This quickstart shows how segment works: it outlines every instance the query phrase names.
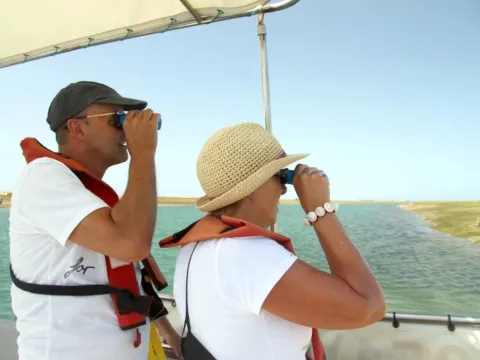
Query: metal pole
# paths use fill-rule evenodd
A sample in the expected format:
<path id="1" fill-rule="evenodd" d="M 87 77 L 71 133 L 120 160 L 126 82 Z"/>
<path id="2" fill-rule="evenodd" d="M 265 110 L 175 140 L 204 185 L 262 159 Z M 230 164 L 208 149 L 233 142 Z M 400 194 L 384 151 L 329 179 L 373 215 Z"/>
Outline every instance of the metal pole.
<path id="1" fill-rule="evenodd" d="M 270 93 L 269 88 L 268 65 L 267 59 L 266 40 L 266 28 L 264 22 L 264 13 L 257 13 L 256 15 L 258 20 L 257 31 L 260 43 L 260 52 L 261 68 L 262 80 L 263 100 L 264 114 L 265 128 L 272 134 L 271 112 L 270 107 Z"/>
<path id="2" fill-rule="evenodd" d="M 268 67 L 267 55 L 266 42 L 266 27 L 264 23 L 264 13 L 258 13 L 256 14 L 258 22 L 257 29 L 257 33 L 259 38 L 260 46 L 260 54 L 261 66 L 262 82 L 263 102 L 265 127 L 268 132 L 272 133 L 271 111 L 270 102 L 269 80 Z M 270 231 L 277 232 L 277 222 L 270 227 Z"/>

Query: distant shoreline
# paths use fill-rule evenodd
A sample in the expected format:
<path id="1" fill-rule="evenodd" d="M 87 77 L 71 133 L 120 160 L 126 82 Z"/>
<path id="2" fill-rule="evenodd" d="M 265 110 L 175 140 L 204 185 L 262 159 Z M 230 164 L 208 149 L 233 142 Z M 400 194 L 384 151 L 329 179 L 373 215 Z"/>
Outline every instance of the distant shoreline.
<path id="1" fill-rule="evenodd" d="M 342 204 L 387 204 L 400 205 L 403 209 L 411 210 L 412 204 L 416 205 L 429 204 L 459 204 L 464 202 L 454 201 L 434 201 L 414 202 L 394 200 L 331 200 L 335 203 Z M 158 197 L 157 202 L 159 206 L 190 206 L 195 204 L 197 197 Z M 3 195 L 3 201 L 0 205 L 0 208 L 9 208 L 11 195 Z M 296 199 L 281 199 L 279 204 L 297 205 L 301 203 Z"/>
<path id="2" fill-rule="evenodd" d="M 432 228 L 440 232 L 459 238 L 468 239 L 480 245 L 480 201 L 455 201 L 435 202 L 412 202 L 398 205 L 403 209 L 417 214 Z"/>
<path id="3" fill-rule="evenodd" d="M 480 201 L 427 201 L 419 202 L 397 201 L 355 200 L 333 200 L 333 202 L 340 204 L 393 204 L 398 206 L 403 209 L 417 214 L 434 229 L 441 232 L 455 237 L 469 239 L 475 243 L 480 244 Z M 193 197 L 158 197 L 158 206 L 194 206 L 197 198 Z M 10 195 L 2 195 L 3 201 L 0 205 L 0 209 L 10 208 Z M 280 204 L 289 205 L 300 205 L 299 201 L 292 199 L 284 200 L 280 200 Z"/>
<path id="4" fill-rule="evenodd" d="M 171 206 L 176 205 L 195 205 L 195 203 L 198 198 L 192 197 L 158 197 L 158 204 L 161 205 Z M 372 200 L 333 200 L 333 202 L 340 204 L 405 204 L 407 201 L 398 201 L 378 200 L 380 201 Z M 293 199 L 281 199 L 279 204 L 285 204 L 298 205 L 300 204 L 299 200 Z"/>
<path id="5" fill-rule="evenodd" d="M 195 203 L 198 198 L 194 197 L 158 197 L 157 202 L 159 206 L 190 206 L 195 205 Z M 398 201 L 378 200 L 380 201 L 372 200 L 333 200 L 333 202 L 340 204 L 405 204 L 407 201 Z M 298 205 L 301 203 L 295 199 L 282 199 L 279 204 L 292 205 Z M 3 202 L 0 206 L 0 208 L 10 208 L 10 195 L 5 195 L 7 196 L 3 196 Z"/>

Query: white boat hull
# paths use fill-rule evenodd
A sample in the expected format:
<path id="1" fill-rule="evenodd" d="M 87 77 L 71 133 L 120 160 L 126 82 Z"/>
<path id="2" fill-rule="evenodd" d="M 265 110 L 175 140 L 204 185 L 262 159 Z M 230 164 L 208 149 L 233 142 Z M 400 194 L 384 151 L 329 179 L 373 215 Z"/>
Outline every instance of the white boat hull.
<path id="1" fill-rule="evenodd" d="M 457 325 L 454 332 L 450 332 L 445 325 L 413 323 L 401 323 L 400 328 L 394 328 L 390 322 L 383 321 L 362 329 L 345 331 L 321 331 L 321 337 L 326 350 L 327 360 L 465 360 L 480 360 L 480 328 L 471 325 L 467 326 Z"/>
<path id="2" fill-rule="evenodd" d="M 3 360 L 17 360 L 18 358 L 17 344 L 16 341 L 18 336 L 18 332 L 16 330 L 15 323 L 14 321 L 0 320 L 0 354 L 1 352 L 0 358 Z"/>

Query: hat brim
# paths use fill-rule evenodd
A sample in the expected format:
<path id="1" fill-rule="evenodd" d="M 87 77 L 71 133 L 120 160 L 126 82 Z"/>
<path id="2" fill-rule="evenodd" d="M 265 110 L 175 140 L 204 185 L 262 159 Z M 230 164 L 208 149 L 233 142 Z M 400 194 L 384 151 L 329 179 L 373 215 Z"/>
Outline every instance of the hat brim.
<path id="1" fill-rule="evenodd" d="M 128 98 L 120 96 L 108 96 L 106 97 L 96 101 L 96 103 L 101 103 L 117 105 L 121 105 L 125 111 L 136 110 L 142 110 L 146 108 L 148 103 L 145 101 L 140 100 L 136 99 Z"/>
<path id="2" fill-rule="evenodd" d="M 206 212 L 213 211 L 234 203 L 244 198 L 252 193 L 260 187 L 270 178 L 276 174 L 277 172 L 291 164 L 308 156 L 310 154 L 294 154 L 273 161 L 265 165 L 252 174 L 225 193 L 213 199 L 207 196 L 203 196 L 196 201 L 196 207 L 200 210 Z"/>

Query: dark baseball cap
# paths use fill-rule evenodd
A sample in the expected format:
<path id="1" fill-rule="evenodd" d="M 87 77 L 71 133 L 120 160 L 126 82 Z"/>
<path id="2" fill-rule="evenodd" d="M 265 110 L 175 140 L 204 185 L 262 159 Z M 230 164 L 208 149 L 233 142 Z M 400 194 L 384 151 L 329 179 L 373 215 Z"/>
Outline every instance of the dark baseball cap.
<path id="1" fill-rule="evenodd" d="M 147 102 L 140 100 L 123 97 L 113 89 L 101 83 L 86 81 L 79 81 L 81 82 L 72 83 L 59 91 L 52 101 L 49 108 L 47 118 L 47 122 L 50 126 L 50 130 L 54 131 L 66 122 L 68 119 L 77 114 L 90 105 L 96 103 L 103 103 L 108 104 L 121 105 L 125 111 L 134 110 L 142 110 L 146 108 Z"/>

